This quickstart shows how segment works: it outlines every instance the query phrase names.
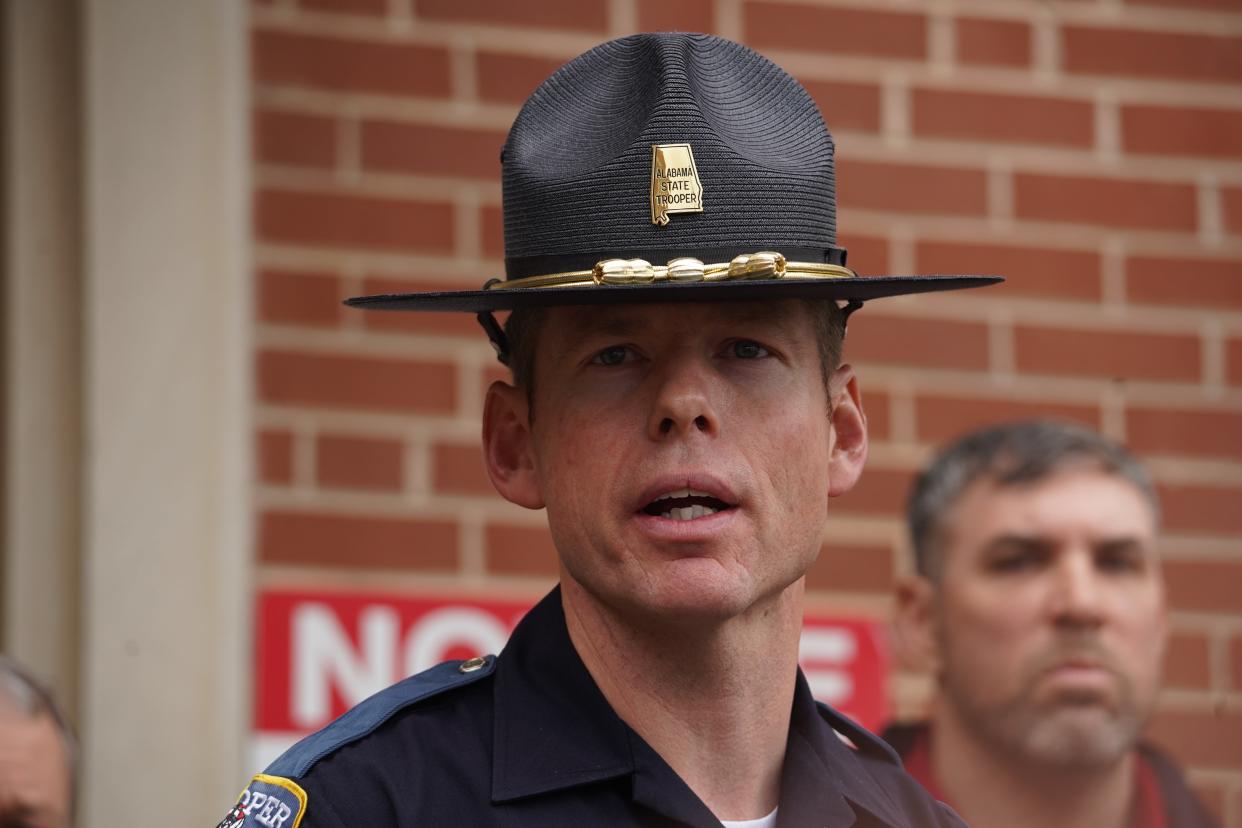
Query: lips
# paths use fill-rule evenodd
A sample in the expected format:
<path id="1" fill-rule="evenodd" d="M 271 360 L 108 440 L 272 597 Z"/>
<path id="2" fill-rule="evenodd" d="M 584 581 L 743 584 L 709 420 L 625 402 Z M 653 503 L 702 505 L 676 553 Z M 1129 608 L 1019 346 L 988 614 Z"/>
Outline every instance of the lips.
<path id="1" fill-rule="evenodd" d="M 639 499 L 641 505 L 637 511 L 649 516 L 684 522 L 696 520 L 735 508 L 738 504 L 736 496 L 721 482 L 698 475 L 683 475 L 671 480 L 659 482 L 649 487 Z"/>

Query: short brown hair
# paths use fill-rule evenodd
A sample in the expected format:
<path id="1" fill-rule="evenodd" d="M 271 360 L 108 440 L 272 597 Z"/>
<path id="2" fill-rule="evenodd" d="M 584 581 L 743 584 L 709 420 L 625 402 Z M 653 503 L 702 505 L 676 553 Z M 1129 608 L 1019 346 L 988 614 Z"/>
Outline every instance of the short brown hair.
<path id="1" fill-rule="evenodd" d="M 968 487 L 976 480 L 987 479 L 1002 487 L 1019 486 L 1039 482 L 1062 470 L 1084 466 L 1124 479 L 1143 495 L 1158 523 L 1160 511 L 1159 499 L 1147 470 L 1123 446 L 1084 426 L 1045 419 L 1002 423 L 968 433 L 942 450 L 928 467 L 916 478 L 907 500 L 906 518 L 916 572 L 935 583 L 943 570 L 942 536 L 945 520 Z"/>

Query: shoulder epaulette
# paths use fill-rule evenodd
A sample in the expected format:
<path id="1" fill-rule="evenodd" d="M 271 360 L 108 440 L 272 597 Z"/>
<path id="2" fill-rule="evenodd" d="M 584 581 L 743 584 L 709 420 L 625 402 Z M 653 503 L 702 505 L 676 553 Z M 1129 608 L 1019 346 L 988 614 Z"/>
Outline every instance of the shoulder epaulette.
<path id="1" fill-rule="evenodd" d="M 847 738 L 859 753 L 900 767 L 902 763 L 898 754 L 888 743 L 830 706 L 820 702 L 816 702 L 821 714 L 832 728 L 839 734 Z"/>
<path id="2" fill-rule="evenodd" d="M 409 677 L 361 702 L 322 729 L 298 742 L 273 762 L 264 772 L 269 775 L 296 779 L 306 774 L 314 764 L 333 752 L 368 735 L 399 712 L 413 704 L 451 689 L 468 685 L 489 675 L 495 670 L 496 659 L 493 655 L 463 661 L 448 661 Z"/>

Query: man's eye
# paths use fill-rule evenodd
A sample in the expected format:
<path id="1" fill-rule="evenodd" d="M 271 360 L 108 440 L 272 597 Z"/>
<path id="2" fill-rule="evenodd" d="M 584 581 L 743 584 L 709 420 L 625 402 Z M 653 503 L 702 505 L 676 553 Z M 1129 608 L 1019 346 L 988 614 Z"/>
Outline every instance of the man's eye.
<path id="1" fill-rule="evenodd" d="M 769 351 L 761 345 L 753 341 L 747 340 L 737 340 L 731 344 L 731 351 L 734 357 L 746 360 L 759 359 L 769 355 Z"/>
<path id="2" fill-rule="evenodd" d="M 1096 565 L 1101 571 L 1116 573 L 1124 573 L 1141 571 L 1143 567 L 1143 561 L 1141 557 L 1133 553 L 1123 552 L 1106 552 L 1097 556 Z"/>
<path id="3" fill-rule="evenodd" d="M 990 565 L 992 570 L 998 572 L 1017 572 L 1031 567 L 1034 563 L 1033 557 L 1027 555 L 1020 554 L 1004 556 L 996 559 Z"/>
<path id="4" fill-rule="evenodd" d="M 996 557 L 990 562 L 989 567 L 994 573 L 1017 573 L 1036 569 L 1044 562 L 1045 557 L 1035 550 L 1018 550 L 1012 552 L 1001 554 Z"/>
<path id="5" fill-rule="evenodd" d="M 593 364 L 608 366 L 623 364 L 630 355 L 630 349 L 624 346 L 613 346 L 600 351 L 592 360 Z"/>

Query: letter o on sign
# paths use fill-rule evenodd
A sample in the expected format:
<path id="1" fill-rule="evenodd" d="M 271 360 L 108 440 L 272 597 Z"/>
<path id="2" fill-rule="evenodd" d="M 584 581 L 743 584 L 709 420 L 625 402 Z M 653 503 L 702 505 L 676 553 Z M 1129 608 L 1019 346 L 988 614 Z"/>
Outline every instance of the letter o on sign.
<path id="1" fill-rule="evenodd" d="M 464 646 L 479 654 L 495 653 L 502 649 L 509 636 L 509 630 L 492 615 L 482 610 L 464 607 L 448 607 L 429 612 L 411 627 L 407 636 L 404 649 L 405 673 L 409 675 L 422 671 L 444 660 L 446 654 L 453 646 Z"/>

